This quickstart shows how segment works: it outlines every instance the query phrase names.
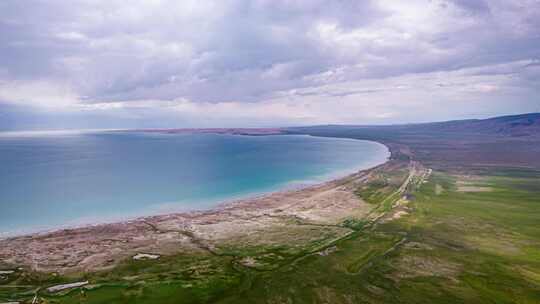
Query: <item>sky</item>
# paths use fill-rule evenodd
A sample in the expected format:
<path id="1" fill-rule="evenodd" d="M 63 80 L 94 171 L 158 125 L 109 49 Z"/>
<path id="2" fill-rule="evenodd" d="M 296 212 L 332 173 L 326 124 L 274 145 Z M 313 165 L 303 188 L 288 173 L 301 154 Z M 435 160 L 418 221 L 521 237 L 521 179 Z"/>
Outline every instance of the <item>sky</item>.
<path id="1" fill-rule="evenodd" d="M 467 0 L 293 1 L 277 0 L 231 1 L 101 0 L 75 1 L 1 0 L 0 5 L 0 130 L 30 130 L 98 128 L 250 127 L 270 127 L 324 124 L 388 124 L 485 117 L 540 111 L 540 0 Z"/>

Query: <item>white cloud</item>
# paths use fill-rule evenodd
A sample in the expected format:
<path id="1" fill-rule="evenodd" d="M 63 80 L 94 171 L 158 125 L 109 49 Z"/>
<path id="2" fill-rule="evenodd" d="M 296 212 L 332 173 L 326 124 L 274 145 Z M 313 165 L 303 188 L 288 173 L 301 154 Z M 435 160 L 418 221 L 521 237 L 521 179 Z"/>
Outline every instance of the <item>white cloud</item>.
<path id="1" fill-rule="evenodd" d="M 82 41 L 87 39 L 87 37 L 83 34 L 78 32 L 72 31 L 70 32 L 61 32 L 56 34 L 56 37 L 60 39 L 71 41 Z"/>
<path id="2" fill-rule="evenodd" d="M 30 81 L 26 82 L 22 81 L 0 81 L 0 102 L 22 105 L 51 108 L 60 108 L 77 104 L 80 100 L 76 92 L 69 85 L 63 85 L 53 82 L 42 80 L 44 81 Z"/>
<path id="3" fill-rule="evenodd" d="M 512 66 L 515 71 L 528 64 L 524 62 L 509 63 L 505 68 L 498 66 L 489 66 L 446 72 L 437 72 L 418 74 L 414 73 L 381 79 L 367 79 L 321 85 L 276 92 L 273 97 L 258 102 L 248 103 L 237 101 L 209 102 L 193 101 L 183 98 L 168 100 L 137 100 L 126 102 L 104 102 L 79 106 L 86 111 L 117 111 L 128 112 L 153 111 L 157 113 L 167 113 L 168 117 L 180 121 L 196 121 L 207 126 L 219 126 L 225 122 L 240 125 L 244 124 L 281 126 L 286 125 L 340 123 L 357 124 L 380 123 L 411 122 L 415 120 L 428 121 L 435 119 L 451 119 L 454 114 L 471 115 L 476 113 L 478 107 L 512 110 L 516 106 L 503 101 L 505 96 L 521 96 L 531 93 L 530 89 L 515 87 L 514 78 L 509 76 L 508 66 Z M 483 71 L 499 71 L 500 73 L 480 73 Z"/>

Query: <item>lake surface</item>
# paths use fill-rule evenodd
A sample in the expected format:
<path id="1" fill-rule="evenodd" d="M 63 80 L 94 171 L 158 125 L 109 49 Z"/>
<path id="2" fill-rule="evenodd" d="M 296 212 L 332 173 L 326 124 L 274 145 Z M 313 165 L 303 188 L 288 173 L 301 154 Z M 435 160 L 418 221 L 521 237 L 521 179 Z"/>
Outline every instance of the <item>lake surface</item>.
<path id="1" fill-rule="evenodd" d="M 374 166 L 387 160 L 389 151 L 381 144 L 366 141 L 293 135 L 251 136 L 204 134 L 160 134 L 136 132 L 81 132 L 75 133 L 28 134 L 0 134 L 0 236 L 91 223 L 112 221 L 143 215 L 210 208 L 224 201 L 246 197 L 296 186 L 319 182 Z"/>

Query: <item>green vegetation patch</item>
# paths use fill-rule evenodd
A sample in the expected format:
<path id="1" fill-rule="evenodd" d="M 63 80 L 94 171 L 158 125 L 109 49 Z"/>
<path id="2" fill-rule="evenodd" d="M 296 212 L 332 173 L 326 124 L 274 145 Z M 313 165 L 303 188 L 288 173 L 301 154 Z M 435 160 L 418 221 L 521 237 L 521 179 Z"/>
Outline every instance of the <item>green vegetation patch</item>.
<path id="1" fill-rule="evenodd" d="M 311 255 L 281 269 L 251 279 L 247 290 L 236 290 L 217 303 L 448 303 L 540 303 L 540 286 L 538 282 L 540 271 L 539 245 L 540 235 L 534 222 L 540 222 L 540 201 L 535 189 L 516 187 L 516 183 L 529 187 L 534 180 L 521 177 L 508 177 L 504 180 L 491 176 L 482 176 L 482 181 L 494 189 L 489 192 L 457 192 L 458 176 L 434 172 L 426 184 L 421 184 L 414 194 L 415 198 L 411 203 L 412 214 L 403 219 L 367 226 L 335 244 L 336 250 L 327 255 Z"/>
<path id="2" fill-rule="evenodd" d="M 402 169 L 389 171 L 375 171 L 372 177 L 368 181 L 368 182 L 360 186 L 355 192 L 355 194 L 368 203 L 373 204 L 378 204 L 384 200 L 401 186 L 408 174 L 408 170 L 401 168 Z"/>

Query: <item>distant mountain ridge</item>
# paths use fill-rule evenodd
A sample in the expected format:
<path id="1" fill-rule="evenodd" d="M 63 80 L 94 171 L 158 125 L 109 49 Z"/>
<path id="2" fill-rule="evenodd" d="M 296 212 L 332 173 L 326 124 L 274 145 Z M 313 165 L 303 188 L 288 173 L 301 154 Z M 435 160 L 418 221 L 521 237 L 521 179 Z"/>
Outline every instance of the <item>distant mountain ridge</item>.
<path id="1" fill-rule="evenodd" d="M 422 134 L 432 136 L 437 136 L 437 134 L 471 135 L 486 135 L 498 137 L 536 137 L 540 138 L 540 113 L 529 113 L 525 114 L 502 116 L 485 119 L 478 119 L 456 120 L 440 122 L 417 123 L 388 125 L 323 125 L 303 127 L 286 128 L 287 131 L 320 131 L 324 133 L 328 133 L 333 131 L 346 132 L 353 134 L 363 134 L 364 137 L 369 138 L 371 133 L 376 132 L 380 138 L 381 135 L 385 138 L 393 137 L 398 135 L 403 136 L 417 135 Z"/>
<path id="2" fill-rule="evenodd" d="M 527 114 L 503 116 L 485 119 L 460 120 L 454 121 L 432 123 L 413 125 L 416 127 L 429 127 L 431 131 L 442 132 L 474 133 L 485 134 L 515 136 L 521 136 L 540 135 L 540 113 L 529 113 Z"/>
<path id="3" fill-rule="evenodd" d="M 307 134 L 317 136 L 339 137 L 378 141 L 387 145 L 392 152 L 393 159 L 399 159 L 412 157 L 429 166 L 441 168 L 451 167 L 472 168 L 478 166 L 492 166 L 540 169 L 540 113 L 530 113 L 518 115 L 504 116 L 485 119 L 475 119 L 440 122 L 378 126 L 354 125 L 341 126 L 335 125 L 318 126 L 287 129 L 294 134 Z"/>

